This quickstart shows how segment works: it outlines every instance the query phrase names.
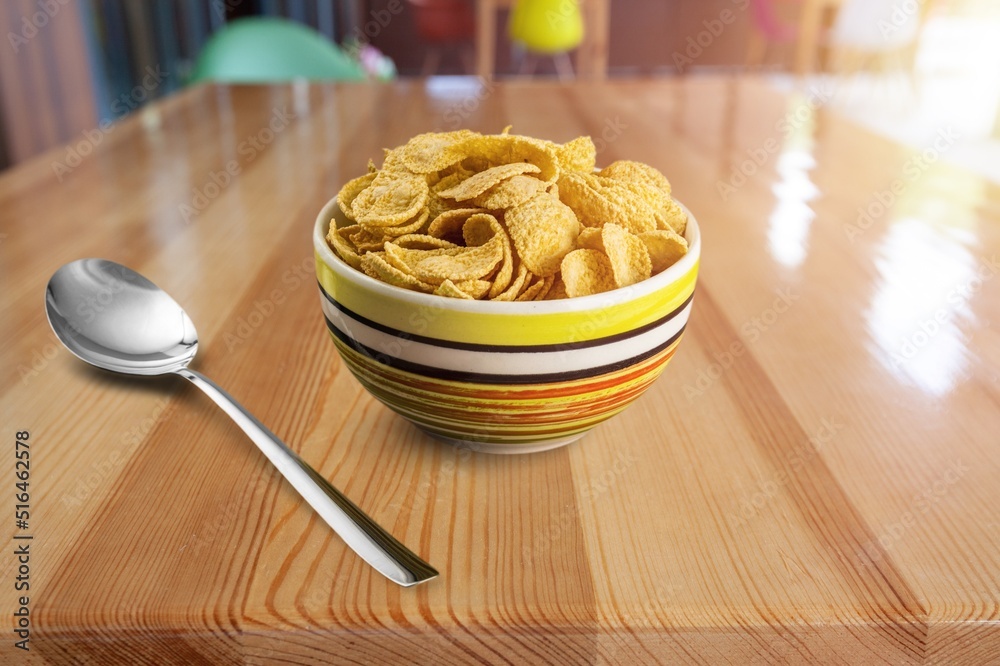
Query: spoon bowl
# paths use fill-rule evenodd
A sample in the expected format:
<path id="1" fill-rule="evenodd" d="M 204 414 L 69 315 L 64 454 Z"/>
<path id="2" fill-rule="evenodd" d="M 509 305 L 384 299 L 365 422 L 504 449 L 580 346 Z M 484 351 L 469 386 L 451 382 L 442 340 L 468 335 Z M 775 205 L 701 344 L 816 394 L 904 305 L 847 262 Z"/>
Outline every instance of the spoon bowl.
<path id="1" fill-rule="evenodd" d="M 117 263 L 100 259 L 82 259 L 62 266 L 50 279 L 46 292 L 46 312 L 49 322 L 60 341 L 77 357 L 100 368 L 126 374 L 149 375 L 167 374 L 187 366 L 196 354 L 198 345 L 197 332 L 186 312 L 165 292 L 143 276 Z"/>
<path id="2" fill-rule="evenodd" d="M 102 259 L 82 259 L 62 266 L 51 278 L 46 290 L 46 315 L 57 337 L 78 358 L 99 368 L 125 374 L 146 375 L 178 374 L 199 387 L 237 423 L 284 477 L 354 551 L 383 575 L 403 586 L 411 586 L 436 577 L 439 573 L 377 524 L 220 387 L 203 375 L 187 367 L 197 352 L 198 340 L 194 325 L 180 305 L 145 277 L 120 264 Z"/>

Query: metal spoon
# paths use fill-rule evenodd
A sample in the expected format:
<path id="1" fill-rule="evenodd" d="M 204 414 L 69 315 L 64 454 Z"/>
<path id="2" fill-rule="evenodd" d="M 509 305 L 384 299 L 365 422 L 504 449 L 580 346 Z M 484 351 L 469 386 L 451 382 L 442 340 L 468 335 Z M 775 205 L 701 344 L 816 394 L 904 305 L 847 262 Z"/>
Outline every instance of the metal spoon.
<path id="1" fill-rule="evenodd" d="M 62 266 L 50 279 L 46 292 L 46 310 L 49 322 L 57 336 L 70 351 L 81 359 L 97 367 L 121 373 L 140 375 L 178 374 L 199 387 L 237 423 L 285 478 L 355 552 L 386 577 L 403 586 L 411 586 L 436 577 L 438 572 L 380 527 L 222 389 L 206 377 L 187 368 L 197 351 L 198 341 L 194 326 L 185 311 L 165 292 L 141 275 L 117 263 L 99 259 L 82 259 Z"/>

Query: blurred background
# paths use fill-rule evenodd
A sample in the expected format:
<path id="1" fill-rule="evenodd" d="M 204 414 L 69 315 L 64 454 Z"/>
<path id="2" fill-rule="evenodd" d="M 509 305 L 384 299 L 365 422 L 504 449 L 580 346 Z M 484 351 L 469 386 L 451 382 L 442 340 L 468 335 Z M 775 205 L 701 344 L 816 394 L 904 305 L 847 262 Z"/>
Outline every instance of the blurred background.
<path id="1" fill-rule="evenodd" d="M 0 50 L 0 167 L 10 166 L 59 145 L 102 131 L 151 101 L 206 81 L 251 82 L 308 79 L 379 83 L 399 77 L 429 77 L 439 85 L 452 76 L 482 77 L 481 83 L 513 77 L 550 77 L 566 82 L 624 77 L 698 77 L 755 72 L 777 87 L 799 87 L 813 104 L 833 107 L 875 131 L 914 146 L 923 146 L 945 127 L 957 138 L 947 157 L 1000 183 L 1000 3 L 995 0 L 526 0 L 5 0 L 0 9 L 0 25 L 6 43 Z"/>

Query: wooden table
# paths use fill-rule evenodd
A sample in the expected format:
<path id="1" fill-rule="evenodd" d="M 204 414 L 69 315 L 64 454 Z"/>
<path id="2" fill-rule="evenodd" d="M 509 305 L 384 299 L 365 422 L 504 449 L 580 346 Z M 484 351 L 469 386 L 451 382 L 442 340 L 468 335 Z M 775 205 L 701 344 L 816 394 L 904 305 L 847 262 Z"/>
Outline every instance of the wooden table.
<path id="1" fill-rule="evenodd" d="M 415 80 L 380 86 L 194 88 L 123 122 L 59 181 L 52 168 L 67 152 L 59 149 L 0 176 L 0 263 L 5 301 L 0 319 L 6 471 L 0 603 L 9 628 L 16 609 L 14 535 L 30 535 L 30 663 L 706 663 L 983 664 L 1000 659 L 1000 278 L 1000 191 L 976 176 L 940 162 L 911 179 L 915 153 L 822 110 L 787 142 L 777 122 L 802 116 L 803 100 L 775 92 L 756 79 L 693 78 L 683 81 L 496 85 L 467 105 Z M 436 443 L 371 399 L 341 364 L 323 325 L 312 269 L 311 228 L 316 210 L 370 159 L 419 131 L 447 128 L 458 104 L 471 128 L 496 132 L 504 126 L 561 141 L 586 132 L 599 138 L 601 164 L 620 158 L 643 159 L 663 170 L 702 223 L 703 269 L 687 334 L 665 374 L 640 401 L 574 446 L 521 458 L 473 454 Z M 305 506 L 222 412 L 181 379 L 129 380 L 94 372 L 58 346 L 42 311 L 44 285 L 58 265 L 86 255 L 116 259 L 151 277 L 188 309 L 202 338 L 197 367 L 224 386 L 345 493 L 442 572 L 439 580 L 402 590 L 368 568 Z M 26 429 L 32 443 L 29 529 L 14 527 L 14 439 Z M 8 628 L 0 645 L 2 663 L 24 663 Z"/>
<path id="2" fill-rule="evenodd" d="M 586 0 L 581 3 L 580 9 L 584 20 L 584 38 L 578 50 L 577 71 L 579 77 L 594 80 L 603 80 L 607 75 L 610 22 L 610 0 Z M 476 0 L 476 74 L 483 79 L 492 79 L 495 71 L 496 56 L 497 12 L 501 9 L 511 9 L 518 0 Z"/>

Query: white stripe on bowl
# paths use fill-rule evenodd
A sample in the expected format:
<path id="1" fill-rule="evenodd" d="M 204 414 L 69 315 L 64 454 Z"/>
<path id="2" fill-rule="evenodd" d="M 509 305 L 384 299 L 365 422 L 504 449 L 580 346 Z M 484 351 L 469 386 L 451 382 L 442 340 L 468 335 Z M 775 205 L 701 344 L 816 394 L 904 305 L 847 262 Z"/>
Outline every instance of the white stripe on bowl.
<path id="1" fill-rule="evenodd" d="M 321 294 L 323 311 L 334 326 L 348 337 L 383 354 L 410 362 L 452 371 L 504 375 L 531 375 L 570 372 L 608 365 L 635 357 L 666 342 L 683 328 L 689 317 L 692 301 L 665 323 L 644 333 L 608 344 L 547 352 L 487 352 L 441 347 L 410 339 L 405 339 L 377 330 L 346 315 Z"/>

